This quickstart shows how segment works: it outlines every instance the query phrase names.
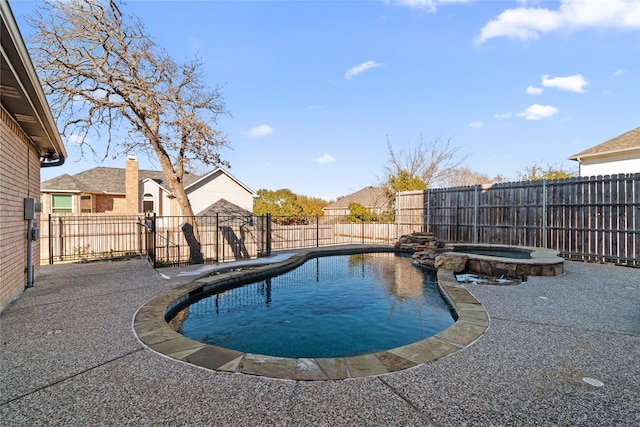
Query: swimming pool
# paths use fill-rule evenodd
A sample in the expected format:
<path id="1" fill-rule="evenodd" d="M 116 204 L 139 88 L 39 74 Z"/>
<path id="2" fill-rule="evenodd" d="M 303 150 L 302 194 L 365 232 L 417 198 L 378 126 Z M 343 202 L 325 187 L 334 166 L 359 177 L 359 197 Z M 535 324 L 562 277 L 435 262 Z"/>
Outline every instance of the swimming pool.
<path id="1" fill-rule="evenodd" d="M 286 272 L 317 256 L 380 252 L 399 252 L 396 248 L 385 245 L 365 244 L 303 249 L 282 257 L 284 253 L 274 256 L 274 261 L 265 260 L 258 263 L 249 262 L 249 268 L 229 269 L 218 275 L 202 274 L 192 281 L 161 292 L 138 309 L 134 316 L 132 324 L 135 335 L 142 345 L 150 350 L 168 358 L 202 368 L 219 372 L 252 375 L 284 380 L 313 381 L 340 380 L 386 374 L 418 366 L 452 354 L 470 345 L 481 337 L 487 329 L 490 321 L 487 312 L 475 297 L 468 292 L 464 285 L 458 282 L 453 271 L 442 269 L 437 270 L 438 288 L 455 312 L 456 321 L 449 327 L 431 337 L 387 350 L 357 356 L 333 358 L 285 358 L 238 351 L 193 340 L 182 335 L 171 328 L 167 321 L 189 301 L 196 300 L 199 296 L 238 286 L 243 283 L 249 283 Z"/>
<path id="2" fill-rule="evenodd" d="M 170 322 L 174 330 L 193 340 L 242 352 L 290 358 L 319 358 L 355 356 L 395 348 L 433 336 L 454 323 L 450 307 L 439 293 L 436 275 L 413 265 L 408 254 L 384 253 L 366 253 L 317 257 L 308 260 L 291 271 L 204 296 L 200 295 L 177 313 Z"/>

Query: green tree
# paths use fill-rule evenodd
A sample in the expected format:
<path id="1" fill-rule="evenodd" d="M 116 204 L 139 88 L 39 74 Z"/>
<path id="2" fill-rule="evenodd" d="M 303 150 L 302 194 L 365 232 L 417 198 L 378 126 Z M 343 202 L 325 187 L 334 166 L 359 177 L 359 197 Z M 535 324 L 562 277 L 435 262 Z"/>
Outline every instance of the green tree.
<path id="1" fill-rule="evenodd" d="M 314 197 L 309 197 L 302 195 L 303 196 L 298 196 L 303 208 L 303 214 L 308 217 L 322 216 L 324 213 L 322 209 L 326 206 L 329 202 L 323 199 Z"/>
<path id="2" fill-rule="evenodd" d="M 349 212 L 351 212 L 347 216 L 347 220 L 351 222 L 361 222 L 378 221 L 378 216 L 375 212 L 359 203 L 355 202 L 351 202 L 348 206 Z"/>
<path id="3" fill-rule="evenodd" d="M 416 176 L 412 176 L 407 170 L 402 169 L 395 175 L 389 176 L 388 181 L 387 190 L 393 194 L 404 191 L 422 190 L 426 190 L 427 187 L 424 181 L 420 178 Z"/>
<path id="4" fill-rule="evenodd" d="M 257 190 L 258 197 L 254 200 L 254 213 L 258 215 L 264 215 L 269 214 L 275 217 L 302 217 L 303 210 L 296 194 L 288 189 L 280 189 L 275 191 L 264 189 Z"/>
<path id="5" fill-rule="evenodd" d="M 264 215 L 269 214 L 273 216 L 275 221 L 282 223 L 297 223 L 305 220 L 310 217 L 323 214 L 322 208 L 329 203 L 323 199 L 294 194 L 290 189 L 280 189 L 275 191 L 264 189 L 260 189 L 257 193 L 258 197 L 254 201 L 254 213 L 258 215 Z"/>

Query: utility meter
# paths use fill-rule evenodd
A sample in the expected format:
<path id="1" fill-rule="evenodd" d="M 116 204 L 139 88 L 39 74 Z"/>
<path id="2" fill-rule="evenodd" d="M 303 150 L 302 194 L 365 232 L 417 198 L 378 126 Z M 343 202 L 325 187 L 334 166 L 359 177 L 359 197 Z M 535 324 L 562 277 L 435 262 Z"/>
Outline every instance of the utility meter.
<path id="1" fill-rule="evenodd" d="M 36 213 L 41 212 L 41 203 L 37 202 L 35 198 L 24 198 L 24 220 L 31 220 L 36 219 Z"/>

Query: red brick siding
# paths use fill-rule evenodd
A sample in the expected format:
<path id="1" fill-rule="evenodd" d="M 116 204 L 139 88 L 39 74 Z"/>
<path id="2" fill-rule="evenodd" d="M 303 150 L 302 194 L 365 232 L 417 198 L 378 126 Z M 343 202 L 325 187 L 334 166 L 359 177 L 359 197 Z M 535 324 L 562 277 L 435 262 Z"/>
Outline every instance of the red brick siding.
<path id="1" fill-rule="evenodd" d="M 0 243 L 0 301 L 0 311 L 21 294 L 26 284 L 27 277 L 25 271 L 27 263 L 27 223 L 24 219 L 24 199 L 30 197 L 39 200 L 40 188 L 40 161 L 37 151 L 28 141 L 27 137 L 4 109 L 0 107 Z M 33 256 L 34 272 L 37 277 L 39 271 L 40 257 L 40 242 L 33 242 Z M 39 224 L 39 213 L 34 224 Z"/>
<path id="2" fill-rule="evenodd" d="M 94 196 L 93 194 L 95 207 L 94 213 L 109 213 L 118 214 L 125 213 L 126 205 L 125 196 L 102 195 L 96 194 Z"/>

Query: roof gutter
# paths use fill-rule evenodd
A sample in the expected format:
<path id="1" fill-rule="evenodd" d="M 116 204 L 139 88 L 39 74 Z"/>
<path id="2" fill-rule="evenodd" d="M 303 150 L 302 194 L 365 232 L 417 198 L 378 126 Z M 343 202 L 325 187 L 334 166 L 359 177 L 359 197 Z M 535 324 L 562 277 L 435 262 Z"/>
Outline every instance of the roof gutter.
<path id="1" fill-rule="evenodd" d="M 8 40 L 3 40 L 0 49 L 4 65 L 5 60 L 9 70 L 3 69 L 3 77 L 6 70 L 10 81 L 14 81 L 17 96 L 12 99 L 8 97 L 9 101 L 5 104 L 4 99 L 2 105 L 24 131 L 26 121 L 20 120 L 19 115 L 25 115 L 35 120 L 36 131 L 43 134 L 37 138 L 32 134 L 34 129 L 25 131 L 32 143 L 40 150 L 41 167 L 59 166 L 63 164 L 67 154 L 41 84 L 9 4 L 7 0 L 0 0 L 0 13 L 2 20 L 2 29 L 3 35 L 8 35 Z"/>
<path id="2" fill-rule="evenodd" d="M 50 167 L 55 167 L 63 165 L 65 162 L 65 157 L 62 153 L 57 156 L 52 154 L 47 155 L 47 156 L 42 158 L 40 162 L 40 166 L 41 168 Z"/>

